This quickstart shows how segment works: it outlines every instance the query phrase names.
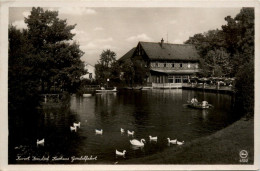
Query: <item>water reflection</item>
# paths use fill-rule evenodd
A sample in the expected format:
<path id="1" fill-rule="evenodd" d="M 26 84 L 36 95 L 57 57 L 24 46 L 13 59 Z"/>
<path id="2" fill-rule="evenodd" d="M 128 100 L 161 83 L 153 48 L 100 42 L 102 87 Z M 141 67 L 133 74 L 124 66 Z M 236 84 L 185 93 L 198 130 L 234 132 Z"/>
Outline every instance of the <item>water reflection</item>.
<path id="1" fill-rule="evenodd" d="M 232 104 L 232 97 L 228 95 L 211 93 L 199 92 L 178 89 L 176 90 L 131 91 L 116 93 L 104 93 L 85 98 L 82 97 L 72 96 L 70 100 L 70 106 L 51 108 L 47 108 L 38 115 L 33 115 L 33 122 L 30 122 L 21 116 L 11 121 L 10 134 L 9 138 L 10 142 L 9 149 L 11 159 L 11 163 L 16 163 L 15 158 L 16 154 L 33 154 L 38 156 L 51 155 L 49 156 L 62 155 L 65 157 L 85 155 L 99 156 L 99 163 L 114 163 L 117 161 L 140 157 L 156 153 L 161 151 L 166 148 L 175 148 L 178 146 L 168 144 L 167 138 L 170 137 L 187 142 L 200 137 L 208 135 L 228 125 L 240 117 L 233 113 Z M 208 110 L 199 110 L 190 108 L 185 105 L 189 99 L 195 95 L 199 101 L 206 100 L 215 107 Z M 139 140 L 143 138 L 147 140 L 144 147 L 131 146 L 130 141 L 134 138 Z M 126 158 L 116 158 L 115 153 L 116 149 L 121 151 L 126 150 Z M 81 125 L 76 132 L 71 132 L 70 129 L 74 122 L 81 122 Z M 45 138 L 45 146 L 36 147 L 36 140 Z M 149 141 L 149 135 L 158 136 L 158 141 Z M 96 129 L 103 130 L 102 134 L 95 134 Z M 126 130 L 135 131 L 134 135 L 129 135 Z M 126 132 L 120 132 L 122 127 Z"/>

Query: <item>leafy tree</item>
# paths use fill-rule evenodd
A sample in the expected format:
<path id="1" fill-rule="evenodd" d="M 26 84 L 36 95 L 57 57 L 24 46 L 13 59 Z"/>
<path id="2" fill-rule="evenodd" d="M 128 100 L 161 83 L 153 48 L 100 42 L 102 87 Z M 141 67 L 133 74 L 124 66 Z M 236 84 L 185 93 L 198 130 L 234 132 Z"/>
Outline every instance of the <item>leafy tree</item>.
<path id="1" fill-rule="evenodd" d="M 228 75 L 231 71 L 231 67 L 230 65 L 229 58 L 230 58 L 228 53 L 222 48 L 220 49 L 212 50 L 208 51 L 208 52 L 205 58 L 205 64 L 208 69 L 211 76 L 224 76 Z"/>
<path id="2" fill-rule="evenodd" d="M 232 60 L 233 68 L 235 68 L 232 73 L 235 76 L 238 68 L 242 69 L 243 64 L 247 63 L 248 62 L 254 58 L 254 9 L 252 8 L 242 8 L 239 14 L 238 13 L 234 19 L 229 16 L 224 19 L 227 21 L 227 25 L 223 25 L 222 27 L 224 35 L 225 35 L 225 39 L 228 45 L 227 48 L 228 51 L 231 55 Z"/>
<path id="3" fill-rule="evenodd" d="M 50 91 L 50 87 L 55 84 L 63 89 L 70 91 L 76 88 L 76 84 L 80 81 L 80 76 L 85 73 L 83 64 L 80 59 L 83 54 L 79 47 L 76 43 L 71 44 L 67 42 L 72 39 L 74 35 L 70 32 L 77 25 L 67 25 L 66 20 L 58 19 L 58 11 L 51 11 L 47 10 L 45 11 L 41 8 L 37 8 L 33 7 L 31 13 L 25 20 L 28 27 L 28 41 L 32 44 L 34 48 L 30 53 L 37 55 L 37 62 L 33 64 L 37 67 L 36 71 L 39 77 L 42 87 L 43 92 L 47 84 L 48 91 Z"/>
<path id="4" fill-rule="evenodd" d="M 236 102 L 240 108 L 241 106 L 243 112 L 253 113 L 254 100 L 254 8 L 242 8 L 235 18 L 229 16 L 225 17 L 227 24 L 222 26 L 222 30 L 209 31 L 203 34 L 196 34 L 184 43 L 194 44 L 199 53 L 201 57 L 201 61 L 204 66 L 203 68 L 203 74 L 209 76 L 236 76 Z"/>
<path id="5" fill-rule="evenodd" d="M 108 79 L 110 80 L 111 84 L 115 84 L 119 79 L 119 73 L 120 75 L 118 68 L 119 67 L 116 61 L 116 53 L 112 51 L 109 49 L 105 50 L 103 50 L 100 56 L 100 58 L 98 62 L 99 63 L 95 65 L 95 71 L 96 79 L 99 84 L 106 84 Z"/>
<path id="6" fill-rule="evenodd" d="M 123 63 L 120 63 L 121 68 L 120 69 L 123 74 L 121 79 L 122 79 L 125 84 L 129 86 L 133 86 L 134 81 L 135 69 L 134 71 L 133 61 L 132 63 L 131 59 L 127 59 L 127 60 L 121 62 Z"/>
<path id="7" fill-rule="evenodd" d="M 132 60 L 133 64 L 134 74 L 133 73 L 134 77 L 134 84 L 143 85 L 146 81 L 147 77 L 148 79 L 148 74 L 150 73 L 150 69 L 145 62 L 146 61 L 140 60 Z"/>
<path id="8" fill-rule="evenodd" d="M 36 59 L 36 55 L 30 53 L 33 49 L 32 45 L 28 43 L 28 33 L 26 29 L 21 31 L 17 29 L 13 26 L 9 26 L 9 49 L 8 82 L 8 104 L 9 111 L 20 110 L 20 109 L 27 110 L 36 106 L 39 104 L 39 88 L 38 75 L 36 74 L 34 66 L 32 64 L 37 62 Z"/>

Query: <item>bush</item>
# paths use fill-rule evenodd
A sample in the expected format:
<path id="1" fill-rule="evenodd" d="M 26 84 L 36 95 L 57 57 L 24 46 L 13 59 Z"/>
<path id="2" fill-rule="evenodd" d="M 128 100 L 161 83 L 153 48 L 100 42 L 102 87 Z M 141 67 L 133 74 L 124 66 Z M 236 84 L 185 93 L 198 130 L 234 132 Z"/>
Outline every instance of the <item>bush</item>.
<path id="1" fill-rule="evenodd" d="M 254 114 L 254 63 L 252 59 L 251 61 L 246 63 L 241 67 L 236 75 L 236 79 L 237 78 L 235 89 L 236 87 L 236 105 L 238 108 L 242 110 L 243 114 L 248 114 L 246 115 L 253 116 Z"/>

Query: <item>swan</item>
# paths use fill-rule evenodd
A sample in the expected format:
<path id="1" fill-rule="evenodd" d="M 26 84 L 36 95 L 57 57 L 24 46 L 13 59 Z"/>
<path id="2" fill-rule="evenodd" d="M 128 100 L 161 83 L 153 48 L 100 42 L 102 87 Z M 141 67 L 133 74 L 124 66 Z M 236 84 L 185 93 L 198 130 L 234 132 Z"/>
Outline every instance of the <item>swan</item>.
<path id="1" fill-rule="evenodd" d="M 153 139 L 153 141 L 157 141 L 157 135 L 156 137 L 152 137 L 151 134 L 149 137 L 151 142 Z"/>
<path id="2" fill-rule="evenodd" d="M 141 141 L 140 141 L 136 139 L 132 139 L 134 140 L 130 140 L 130 142 L 132 145 L 139 146 L 144 146 L 145 139 L 141 139 Z"/>
<path id="3" fill-rule="evenodd" d="M 123 150 L 123 152 L 121 152 L 117 150 L 116 151 L 116 155 L 121 156 L 125 156 L 126 150 Z"/>
<path id="4" fill-rule="evenodd" d="M 122 134 L 123 133 L 125 132 L 123 128 L 120 129 Z"/>
<path id="5" fill-rule="evenodd" d="M 128 130 L 128 132 L 127 130 L 128 135 L 134 135 L 134 131 L 132 131 L 132 132 Z"/>
<path id="6" fill-rule="evenodd" d="M 37 146 L 40 145 L 44 145 L 45 140 L 44 139 L 40 140 L 37 139 Z"/>
<path id="7" fill-rule="evenodd" d="M 171 140 L 169 139 L 171 138 L 167 138 L 168 142 L 169 143 L 173 144 L 177 144 L 177 139 Z"/>
<path id="8" fill-rule="evenodd" d="M 103 130 L 102 129 L 100 130 L 96 130 L 98 129 L 95 130 L 96 134 L 103 134 Z"/>
<path id="9" fill-rule="evenodd" d="M 184 141 L 181 142 L 177 141 L 177 145 L 183 145 L 184 143 Z"/>
<path id="10" fill-rule="evenodd" d="M 70 130 L 73 131 L 77 132 L 75 131 L 77 131 L 77 127 L 75 125 L 74 127 L 70 126 Z"/>
<path id="11" fill-rule="evenodd" d="M 73 123 L 73 126 L 76 127 L 80 128 L 80 122 L 76 123 Z"/>

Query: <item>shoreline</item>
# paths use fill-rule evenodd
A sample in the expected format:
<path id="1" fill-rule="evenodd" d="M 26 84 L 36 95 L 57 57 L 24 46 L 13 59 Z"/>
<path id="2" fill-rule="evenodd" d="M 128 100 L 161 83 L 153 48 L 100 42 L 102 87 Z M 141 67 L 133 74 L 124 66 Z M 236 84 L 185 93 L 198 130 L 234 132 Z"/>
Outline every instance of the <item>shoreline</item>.
<path id="1" fill-rule="evenodd" d="M 254 118 L 247 119 L 243 117 L 236 121 L 227 127 L 216 132 L 208 136 L 199 138 L 186 143 L 178 148 L 170 149 L 170 148 L 156 154 L 149 156 L 141 158 L 132 159 L 118 163 L 119 164 L 244 164 L 254 164 Z M 246 150 L 248 153 L 248 162 L 241 162 L 241 158 L 239 154 L 241 150 Z"/>

